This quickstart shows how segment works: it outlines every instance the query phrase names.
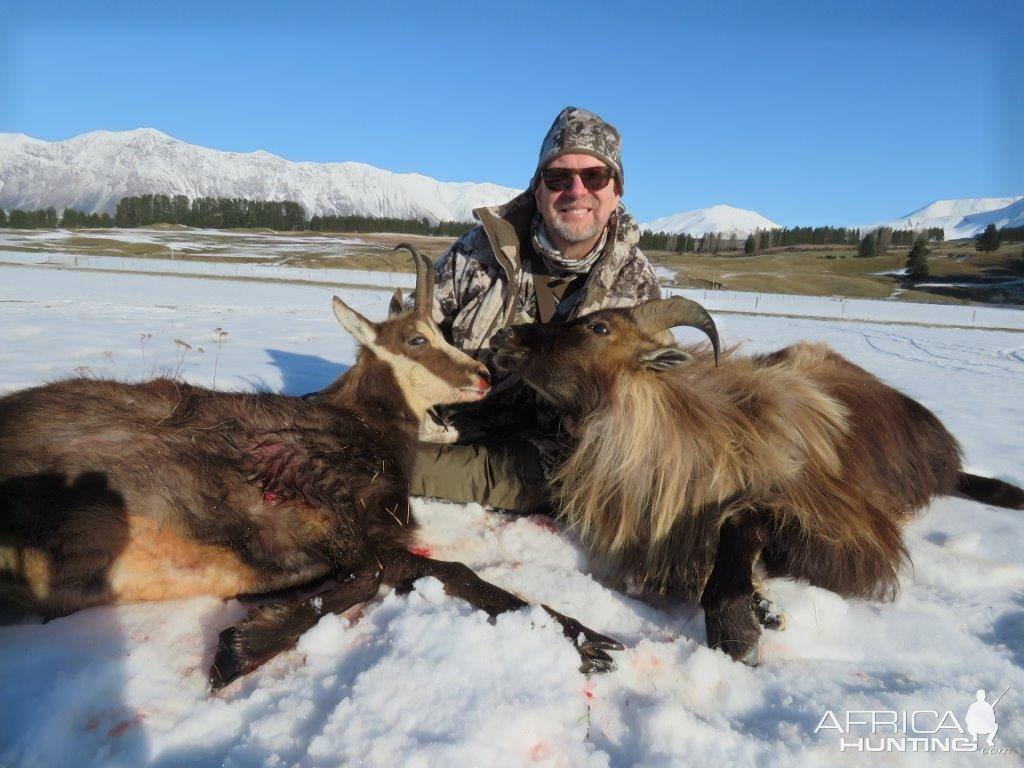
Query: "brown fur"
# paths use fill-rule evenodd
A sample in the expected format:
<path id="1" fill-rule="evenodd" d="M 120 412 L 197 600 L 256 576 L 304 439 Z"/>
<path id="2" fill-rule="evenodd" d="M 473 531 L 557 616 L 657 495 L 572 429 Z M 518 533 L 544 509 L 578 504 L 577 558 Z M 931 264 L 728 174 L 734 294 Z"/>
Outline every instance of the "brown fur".
<path id="1" fill-rule="evenodd" d="M 438 562 L 407 552 L 416 524 L 408 505 L 408 482 L 414 448 L 426 410 L 435 405 L 480 399 L 490 387 L 487 368 L 446 343 L 424 308 L 403 311 L 398 293 L 389 320 L 374 325 L 336 298 L 334 309 L 339 321 L 362 345 L 355 364 L 331 386 L 311 398 L 217 392 L 164 378 L 136 384 L 91 379 L 70 379 L 0 397 L 0 563 L 1 599 L 53 617 L 98 604 L 211 595 L 223 597 L 279 593 L 242 623 L 222 632 L 210 679 L 217 688 L 289 647 L 325 610 L 340 611 L 372 596 L 380 584 L 410 588 L 415 579 L 429 574 L 441 579 L 447 591 L 493 613 L 521 608 L 523 600 L 481 580 L 462 564 Z M 612 667 L 607 651 L 620 645 L 553 611 L 591 670 Z M 417 307 L 431 306 L 430 292 L 417 289 Z M 308 599 L 311 585 L 323 579 L 316 607 Z"/>
<path id="2" fill-rule="evenodd" d="M 620 576 L 654 591 L 679 593 L 692 600 L 702 596 L 724 539 L 723 525 L 733 517 L 747 521 L 755 533 L 730 534 L 735 551 L 754 551 L 770 575 L 798 577 L 847 596 L 892 597 L 898 589 L 898 573 L 907 556 L 901 526 L 933 498 L 965 487 L 958 444 L 930 411 L 823 345 L 799 343 L 768 355 L 745 357 L 727 349 L 719 366 L 708 349 L 694 346 L 672 355 L 689 363 L 658 369 L 647 361 L 668 349 L 641 330 L 630 310 L 605 310 L 563 326 L 517 326 L 499 335 L 494 345 L 497 366 L 518 370 L 525 380 L 571 417 L 577 442 L 554 476 L 555 502 L 561 516 L 578 531 L 593 551 L 616 565 Z M 992 498 L 1017 498 L 1005 486 L 992 491 Z"/>
<path id="3" fill-rule="evenodd" d="M 487 369 L 445 344 L 423 313 L 403 312 L 367 331 L 372 335 L 352 369 L 310 402 L 277 395 L 215 392 L 164 378 L 136 385 L 95 379 L 71 379 L 5 396 L 0 402 L 0 570 L 22 584 L 22 599 L 44 615 L 54 616 L 101 602 L 212 594 L 225 596 L 281 589 L 357 564 L 373 549 L 406 545 L 413 524 L 407 508 L 407 476 L 422 409 L 411 407 L 406 393 L 415 388 L 381 358 L 404 358 L 419 371 L 435 372 L 442 390 L 430 393 L 437 402 L 453 402 L 484 394 Z M 407 339 L 423 334 L 427 343 L 409 347 Z"/>
<path id="4" fill-rule="evenodd" d="M 423 311 L 400 312 L 382 324 L 372 324 L 336 300 L 335 313 L 364 343 L 355 366 L 324 392 L 308 401 L 276 395 L 217 392 L 164 378 L 136 384 L 84 378 L 66 380 L 0 397 L 0 575 L 7 614 L 12 602 L 51 618 L 97 604 L 210 595 L 225 597 L 287 589 L 333 574 L 344 575 L 381 560 L 382 553 L 409 545 L 415 524 L 408 510 L 408 473 L 423 411 L 430 405 L 478 398 L 486 392 L 488 375 L 484 366 L 446 344 Z M 427 381 L 428 392 L 417 389 L 417 381 Z M 402 378 L 411 369 L 420 379 Z M 419 335 L 427 342 L 409 345 Z"/>

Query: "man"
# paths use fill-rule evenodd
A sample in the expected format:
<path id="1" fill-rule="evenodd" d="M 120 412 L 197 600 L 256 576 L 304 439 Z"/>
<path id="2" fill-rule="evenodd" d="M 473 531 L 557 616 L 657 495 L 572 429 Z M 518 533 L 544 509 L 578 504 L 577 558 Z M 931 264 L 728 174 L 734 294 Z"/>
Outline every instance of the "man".
<path id="1" fill-rule="evenodd" d="M 434 317 L 449 342 L 486 363 L 490 359 L 489 339 L 504 326 L 529 322 L 564 322 L 603 308 L 632 306 L 661 296 L 652 267 L 638 247 L 639 229 L 620 203 L 624 184 L 619 131 L 592 112 L 568 106 L 556 117 L 543 142 L 529 190 L 503 205 L 473 211 L 481 224 L 460 238 L 438 262 Z M 456 438 L 460 445 L 421 444 L 411 488 L 412 493 L 523 511 L 542 508 L 546 501 L 544 474 L 565 439 L 557 419 L 515 376 L 493 381 L 492 393 L 479 408 L 454 414 L 452 430 L 440 426 L 430 438 L 442 442 Z"/>

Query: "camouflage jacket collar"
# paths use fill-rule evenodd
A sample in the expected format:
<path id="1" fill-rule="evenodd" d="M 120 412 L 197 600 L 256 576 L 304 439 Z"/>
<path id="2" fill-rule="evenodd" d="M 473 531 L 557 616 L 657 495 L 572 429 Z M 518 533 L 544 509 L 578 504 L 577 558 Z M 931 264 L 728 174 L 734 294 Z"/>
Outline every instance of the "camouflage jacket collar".
<path id="1" fill-rule="evenodd" d="M 533 191 L 528 190 L 502 205 L 474 209 L 474 216 L 480 221 L 498 263 L 504 271 L 510 285 L 518 286 L 523 277 L 523 261 L 533 255 L 532 226 L 537 209 Z M 589 275 L 580 302 L 571 317 L 585 314 L 600 306 L 607 292 L 614 284 L 617 276 L 628 261 L 633 258 L 640 235 L 639 227 L 621 204 L 609 220 L 605 248 Z M 510 290 L 506 299 L 505 316 L 509 319 L 514 311 L 516 291 Z"/>

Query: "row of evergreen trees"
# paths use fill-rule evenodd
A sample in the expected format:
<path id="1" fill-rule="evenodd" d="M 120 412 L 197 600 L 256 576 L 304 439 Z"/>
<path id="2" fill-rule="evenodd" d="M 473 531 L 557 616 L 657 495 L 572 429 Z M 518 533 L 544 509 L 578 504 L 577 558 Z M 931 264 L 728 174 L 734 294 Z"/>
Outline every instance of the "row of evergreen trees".
<path id="1" fill-rule="evenodd" d="M 67 229 L 82 228 L 109 228 L 114 226 L 114 219 L 108 213 L 96 214 L 87 214 L 71 208 L 66 209 L 59 215 L 54 207 L 32 210 L 12 209 L 8 214 L 0 207 L 0 228 L 29 229 L 52 228 L 62 227 Z"/>
<path id="2" fill-rule="evenodd" d="M 87 214 L 72 208 L 66 208 L 61 216 L 60 226 L 65 229 L 88 228 L 111 228 L 115 226 L 114 219 L 109 213 L 99 213 Z"/>
<path id="3" fill-rule="evenodd" d="M 433 225 L 426 217 L 418 220 L 387 217 L 372 217 L 357 215 L 345 215 L 341 216 L 313 216 L 305 227 L 311 231 L 330 232 L 385 232 L 458 237 L 473 227 L 472 223 L 452 221 L 443 221 Z"/>
<path id="4" fill-rule="evenodd" d="M 253 228 L 260 227 L 286 231 L 306 229 L 305 211 L 301 205 L 292 201 L 263 201 L 234 198 L 199 197 L 191 200 L 184 195 L 142 195 L 125 197 L 118 202 L 114 216 L 115 226 L 129 228 L 159 223 L 174 224 L 205 228 Z"/>
<path id="5" fill-rule="evenodd" d="M 742 246 L 745 253 L 753 254 L 776 248 L 800 245 L 836 245 L 859 246 L 865 241 L 858 228 L 822 227 L 793 227 L 757 230 L 746 237 Z M 715 233 L 696 238 L 690 235 L 643 231 L 640 240 L 640 248 L 683 253 L 716 253 L 723 250 L 734 251 L 739 249 L 740 241 L 735 234 Z M 942 242 L 944 235 L 942 228 L 931 228 L 923 233 L 913 230 L 896 230 L 884 227 L 874 231 L 873 238 L 869 241 L 874 252 L 881 252 L 893 245 L 912 245 L 922 233 L 929 242 Z"/>
<path id="6" fill-rule="evenodd" d="M 643 230 L 640 235 L 639 246 L 645 250 L 653 250 L 668 251 L 680 253 L 717 253 L 723 250 L 736 250 L 739 246 L 739 239 L 735 234 L 711 233 L 698 237 L 687 234 L 676 234 Z"/>
<path id="7" fill-rule="evenodd" d="M 15 209 L 8 214 L 0 207 L 0 227 L 19 228 L 66 228 L 109 227 L 130 228 L 162 223 L 204 228 L 267 228 L 280 231 L 306 230 L 332 232 L 388 232 L 459 237 L 474 225 L 468 222 L 444 221 L 434 225 L 427 219 L 408 219 L 354 215 L 338 216 L 315 216 L 307 222 L 305 209 L 298 203 L 290 201 L 257 201 L 238 198 L 203 197 L 192 199 L 185 196 L 142 195 L 120 198 L 114 214 L 87 214 L 72 208 L 66 208 L 61 216 L 54 208 L 27 211 Z"/>
<path id="8" fill-rule="evenodd" d="M 51 207 L 44 209 L 32 210 L 12 209 L 8 215 L 0 208 L 0 227 L 27 229 L 44 228 L 56 228 L 60 223 L 60 219 L 55 208 Z"/>

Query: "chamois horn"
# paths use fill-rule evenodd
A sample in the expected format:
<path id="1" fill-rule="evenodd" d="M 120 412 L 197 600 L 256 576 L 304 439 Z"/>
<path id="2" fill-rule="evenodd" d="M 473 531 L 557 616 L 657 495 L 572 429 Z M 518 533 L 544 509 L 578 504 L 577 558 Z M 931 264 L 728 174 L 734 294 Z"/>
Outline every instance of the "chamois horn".
<path id="1" fill-rule="evenodd" d="M 717 366 L 720 353 L 720 344 L 716 326 L 708 312 L 697 302 L 678 296 L 666 299 L 649 301 L 636 306 L 631 311 L 632 317 L 642 331 L 650 335 L 675 327 L 683 326 L 696 328 L 704 332 L 711 341 Z"/>
<path id="2" fill-rule="evenodd" d="M 431 315 L 435 280 L 435 273 L 434 266 L 431 260 L 419 253 L 415 247 L 407 243 L 402 243 L 396 246 L 394 250 L 404 249 L 409 251 L 412 255 L 416 269 L 416 284 L 413 308 L 415 312 Z"/>

